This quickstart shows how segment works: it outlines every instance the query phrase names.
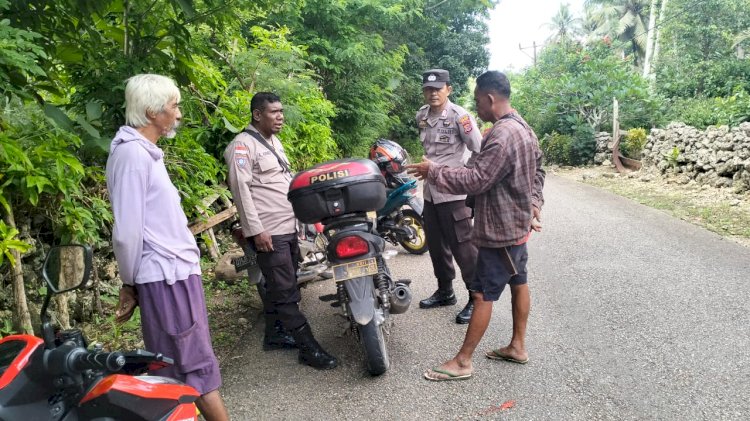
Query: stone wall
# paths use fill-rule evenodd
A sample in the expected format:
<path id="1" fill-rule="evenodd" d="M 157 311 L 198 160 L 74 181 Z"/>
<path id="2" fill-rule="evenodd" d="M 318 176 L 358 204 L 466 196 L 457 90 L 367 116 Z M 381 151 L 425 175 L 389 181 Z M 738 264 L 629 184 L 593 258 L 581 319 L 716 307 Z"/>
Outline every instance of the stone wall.
<path id="1" fill-rule="evenodd" d="M 600 132 L 595 135 L 596 145 L 596 151 L 594 159 L 595 164 L 600 165 L 610 165 L 612 157 L 612 153 L 613 143 L 611 134 L 607 132 Z"/>
<path id="2" fill-rule="evenodd" d="M 642 153 L 642 162 L 645 170 L 657 170 L 664 174 L 676 175 L 679 183 L 687 184 L 691 181 L 716 187 L 732 188 L 737 193 L 750 192 L 750 121 L 731 128 L 726 126 L 712 127 L 702 131 L 682 123 L 672 123 L 664 129 L 652 129 Z M 599 165 L 611 165 L 613 141 L 610 133 L 600 132 L 595 136 L 597 146 L 594 162 Z"/>
<path id="3" fill-rule="evenodd" d="M 642 163 L 648 167 L 654 167 L 663 173 L 670 173 L 678 175 L 678 180 L 685 184 L 693 180 L 700 184 L 706 184 L 715 187 L 731 187 L 737 193 L 750 191 L 750 121 L 729 129 L 727 126 L 711 127 L 703 131 L 681 123 L 672 123 L 664 129 L 652 129 L 643 152 Z"/>

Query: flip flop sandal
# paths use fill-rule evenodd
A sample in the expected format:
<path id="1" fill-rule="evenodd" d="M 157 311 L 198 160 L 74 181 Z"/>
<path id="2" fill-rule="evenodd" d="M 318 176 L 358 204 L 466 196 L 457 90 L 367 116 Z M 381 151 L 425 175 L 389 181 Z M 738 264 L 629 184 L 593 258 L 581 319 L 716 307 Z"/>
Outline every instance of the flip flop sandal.
<path id="1" fill-rule="evenodd" d="M 456 374 L 449 371 L 437 368 L 428 369 L 424 374 L 425 379 L 432 381 L 443 381 L 460 380 L 464 380 L 468 379 L 472 377 L 472 373 L 461 375 Z M 441 374 L 447 377 L 441 377 L 436 374 Z"/>
<path id="2" fill-rule="evenodd" d="M 499 350 L 490 350 L 485 353 L 486 358 L 493 360 L 498 360 L 511 362 L 519 364 L 524 364 L 528 363 L 529 359 L 520 360 L 503 353 Z"/>

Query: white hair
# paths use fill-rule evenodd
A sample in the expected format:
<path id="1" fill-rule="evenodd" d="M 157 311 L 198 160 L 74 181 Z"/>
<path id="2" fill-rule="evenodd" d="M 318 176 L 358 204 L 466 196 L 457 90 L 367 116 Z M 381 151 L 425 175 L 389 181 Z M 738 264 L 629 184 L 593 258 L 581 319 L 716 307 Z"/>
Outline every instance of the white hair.
<path id="1" fill-rule="evenodd" d="M 169 102 L 173 100 L 180 101 L 180 91 L 173 80 L 165 76 L 153 74 L 139 74 L 128 79 L 125 90 L 125 102 L 126 106 L 125 115 L 126 125 L 137 128 L 146 126 L 150 124 L 148 117 L 148 113 L 155 114 L 163 111 Z"/>

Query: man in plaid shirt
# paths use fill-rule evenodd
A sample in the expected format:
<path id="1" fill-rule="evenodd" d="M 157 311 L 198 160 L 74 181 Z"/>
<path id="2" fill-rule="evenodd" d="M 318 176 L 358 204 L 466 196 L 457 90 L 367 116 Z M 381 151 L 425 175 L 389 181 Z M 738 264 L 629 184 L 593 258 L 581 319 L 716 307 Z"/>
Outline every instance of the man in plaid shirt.
<path id="1" fill-rule="evenodd" d="M 456 194 L 467 194 L 475 196 L 475 221 L 472 240 L 479 249 L 476 275 L 470 286 L 475 306 L 462 347 L 454 358 L 424 373 L 425 378 L 435 381 L 469 379 L 473 373 L 472 356 L 489 324 L 494 301 L 498 300 L 506 284 L 510 285 L 512 297 L 513 333 L 508 346 L 487 351 L 485 356 L 490 359 L 524 364 L 529 361 L 525 345 L 525 336 L 530 304 L 526 265 L 528 257 L 526 243 L 532 230 L 541 231 L 540 210 L 544 202 L 542 192 L 545 175 L 537 137 L 529 126 L 512 108 L 510 102 L 510 83 L 503 73 L 489 70 L 477 79 L 474 95 L 478 114 L 483 121 L 493 122 L 493 127 L 485 134 L 480 152 L 472 157 L 473 168 L 451 168 L 426 160 L 408 167 L 410 172 L 435 184 L 440 191 Z"/>

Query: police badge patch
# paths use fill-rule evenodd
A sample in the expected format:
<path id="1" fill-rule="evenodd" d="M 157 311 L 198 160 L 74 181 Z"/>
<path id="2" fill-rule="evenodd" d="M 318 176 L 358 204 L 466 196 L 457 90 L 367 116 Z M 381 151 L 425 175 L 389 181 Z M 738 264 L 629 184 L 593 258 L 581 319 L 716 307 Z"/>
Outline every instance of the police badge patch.
<path id="1" fill-rule="evenodd" d="M 234 150 L 234 154 L 235 162 L 239 167 L 244 168 L 248 161 L 249 157 L 249 150 L 245 145 L 237 144 Z"/>
<path id="2" fill-rule="evenodd" d="M 472 127 L 471 118 L 467 115 L 465 115 L 459 119 L 459 123 L 463 126 L 465 134 L 467 134 L 471 132 L 473 128 Z"/>

